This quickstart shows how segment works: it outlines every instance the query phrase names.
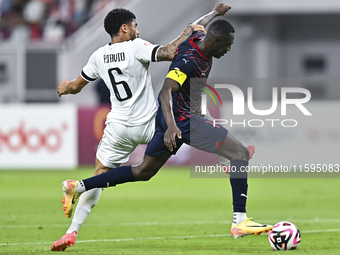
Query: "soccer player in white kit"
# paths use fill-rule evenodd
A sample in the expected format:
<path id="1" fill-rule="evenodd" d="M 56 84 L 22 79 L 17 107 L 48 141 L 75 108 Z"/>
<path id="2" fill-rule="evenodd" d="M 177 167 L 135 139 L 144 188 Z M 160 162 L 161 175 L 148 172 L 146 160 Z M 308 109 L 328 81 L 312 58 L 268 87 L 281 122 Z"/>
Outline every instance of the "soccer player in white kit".
<path id="1" fill-rule="evenodd" d="M 179 37 L 165 46 L 154 45 L 138 37 L 136 18 L 134 14 L 127 10 L 118 8 L 108 13 L 104 21 L 104 28 L 111 37 L 111 43 L 105 45 L 93 53 L 77 79 L 70 81 L 64 80 L 58 87 L 59 96 L 79 93 L 85 85 L 101 77 L 109 89 L 112 108 L 107 117 L 105 131 L 97 149 L 95 169 L 94 175 L 99 175 L 119 166 L 128 160 L 129 156 L 138 144 L 146 144 L 152 139 L 155 128 L 155 116 L 157 108 L 148 67 L 150 62 L 163 61 L 171 61 L 179 44 L 188 38 L 193 31 L 200 30 L 204 31 L 204 26 L 196 25 L 190 25 L 186 27 Z M 74 244 L 80 227 L 98 201 L 102 189 L 94 189 L 81 195 L 71 224 L 65 235 L 51 245 L 51 250 L 62 251 Z M 62 202 L 66 217 L 71 217 L 75 204 L 64 196 Z M 219 16 L 214 13 L 211 17 Z"/>

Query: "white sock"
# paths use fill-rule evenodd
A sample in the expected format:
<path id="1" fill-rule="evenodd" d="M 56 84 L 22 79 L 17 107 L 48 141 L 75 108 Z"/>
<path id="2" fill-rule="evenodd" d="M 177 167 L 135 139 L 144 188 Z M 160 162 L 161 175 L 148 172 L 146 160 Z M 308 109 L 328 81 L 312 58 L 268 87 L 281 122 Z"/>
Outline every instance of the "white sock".
<path id="1" fill-rule="evenodd" d="M 247 216 L 245 212 L 234 212 L 234 215 L 233 222 L 236 226 L 237 225 L 244 221 L 246 218 L 247 220 Z"/>
<path id="2" fill-rule="evenodd" d="M 85 186 L 82 180 L 80 181 L 78 181 L 76 188 L 77 192 L 81 193 L 81 194 L 86 191 Z"/>
<path id="3" fill-rule="evenodd" d="M 82 225 L 94 206 L 96 205 L 99 199 L 102 189 L 103 188 L 95 188 L 85 192 L 81 194 L 80 198 L 73 217 L 72 222 L 69 228 L 66 233 L 71 233 L 74 231 L 79 232 L 79 229 L 81 225 Z"/>

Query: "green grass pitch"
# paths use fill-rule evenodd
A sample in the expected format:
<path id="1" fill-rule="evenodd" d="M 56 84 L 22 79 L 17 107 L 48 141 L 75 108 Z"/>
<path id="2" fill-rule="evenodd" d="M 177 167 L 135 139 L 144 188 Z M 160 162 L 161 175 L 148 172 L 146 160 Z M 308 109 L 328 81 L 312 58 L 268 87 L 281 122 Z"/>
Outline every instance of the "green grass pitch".
<path id="1" fill-rule="evenodd" d="M 81 228 L 76 243 L 73 247 L 66 249 L 65 254 L 134 254 L 168 254 L 172 255 L 183 254 L 203 255 L 212 254 L 271 254 L 282 253 L 282 251 L 273 251 L 268 242 L 268 235 L 250 236 L 236 240 L 230 236 L 230 227 L 232 218 L 231 189 L 228 179 L 196 179 L 190 178 L 189 168 L 163 168 L 150 182 L 130 183 L 121 185 L 104 190 L 99 202 Z M 93 168 L 84 168 L 72 171 L 0 171 L 0 254 L 51 254 L 50 245 L 65 233 L 71 221 L 64 216 L 61 203 L 62 193 L 59 184 L 66 178 L 80 179 L 91 176 L 93 172 Z M 340 254 L 339 242 L 340 238 L 340 208 L 339 198 L 340 190 L 339 179 L 249 179 L 247 214 L 260 223 L 273 224 L 282 220 L 287 220 L 296 224 L 302 232 L 302 242 L 296 251 L 285 251 L 289 254 Z"/>

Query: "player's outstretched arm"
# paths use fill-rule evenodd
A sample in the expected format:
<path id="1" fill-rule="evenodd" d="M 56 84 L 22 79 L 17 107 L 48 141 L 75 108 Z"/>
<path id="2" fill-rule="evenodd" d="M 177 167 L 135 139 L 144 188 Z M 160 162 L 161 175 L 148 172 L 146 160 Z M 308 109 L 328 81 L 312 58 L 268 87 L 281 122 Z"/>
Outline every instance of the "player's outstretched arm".
<path id="1" fill-rule="evenodd" d="M 173 58 L 175 54 L 177 47 L 184 41 L 188 39 L 191 35 L 193 31 L 201 31 L 206 32 L 204 28 L 211 20 L 218 16 L 221 16 L 226 14 L 231 8 L 231 6 L 222 3 L 218 3 L 220 4 L 215 5 L 210 13 L 207 14 L 203 16 L 190 25 L 185 28 L 181 35 L 171 42 L 165 46 L 163 46 L 158 50 L 157 57 L 157 61 L 171 61 Z"/>
<path id="2" fill-rule="evenodd" d="M 197 25 L 201 25 L 205 27 L 208 23 L 216 17 L 219 16 L 224 16 L 231 8 L 232 7 L 228 5 L 223 3 L 220 3 L 214 6 L 211 12 L 203 16 L 194 22 L 193 24 Z"/>
<path id="3" fill-rule="evenodd" d="M 181 34 L 181 35 L 171 42 L 164 46 L 160 47 L 157 53 L 157 61 L 171 61 L 174 57 L 177 48 L 181 43 L 189 38 L 193 32 L 194 31 L 201 31 L 205 32 L 204 26 L 200 25 L 188 25 Z"/>
<path id="4" fill-rule="evenodd" d="M 159 96 L 162 107 L 163 115 L 168 127 L 168 128 L 164 135 L 164 143 L 170 151 L 173 151 L 173 148 L 176 148 L 176 136 L 181 139 L 181 132 L 177 126 L 174 117 L 173 110 L 173 106 L 172 93 L 175 93 L 180 87 L 178 83 L 172 79 L 166 78 L 164 82 L 164 84 L 160 93 Z"/>
<path id="5" fill-rule="evenodd" d="M 71 81 L 63 80 L 64 81 L 60 83 L 58 87 L 58 94 L 60 98 L 63 95 L 72 94 L 76 94 L 83 90 L 81 89 L 89 83 L 85 80 L 79 75 L 78 78 Z"/>

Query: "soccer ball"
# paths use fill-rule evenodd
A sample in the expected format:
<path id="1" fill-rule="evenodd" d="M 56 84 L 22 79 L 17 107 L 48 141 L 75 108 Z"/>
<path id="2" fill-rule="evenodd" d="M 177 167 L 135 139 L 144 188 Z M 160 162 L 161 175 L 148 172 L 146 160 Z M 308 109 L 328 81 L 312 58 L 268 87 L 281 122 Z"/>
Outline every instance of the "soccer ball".
<path id="1" fill-rule="evenodd" d="M 296 249 L 299 245 L 301 240 L 301 234 L 299 230 L 293 223 L 286 221 L 276 223 L 271 231 L 270 231 L 268 236 L 269 242 L 271 246 L 274 250 L 292 250 Z"/>

